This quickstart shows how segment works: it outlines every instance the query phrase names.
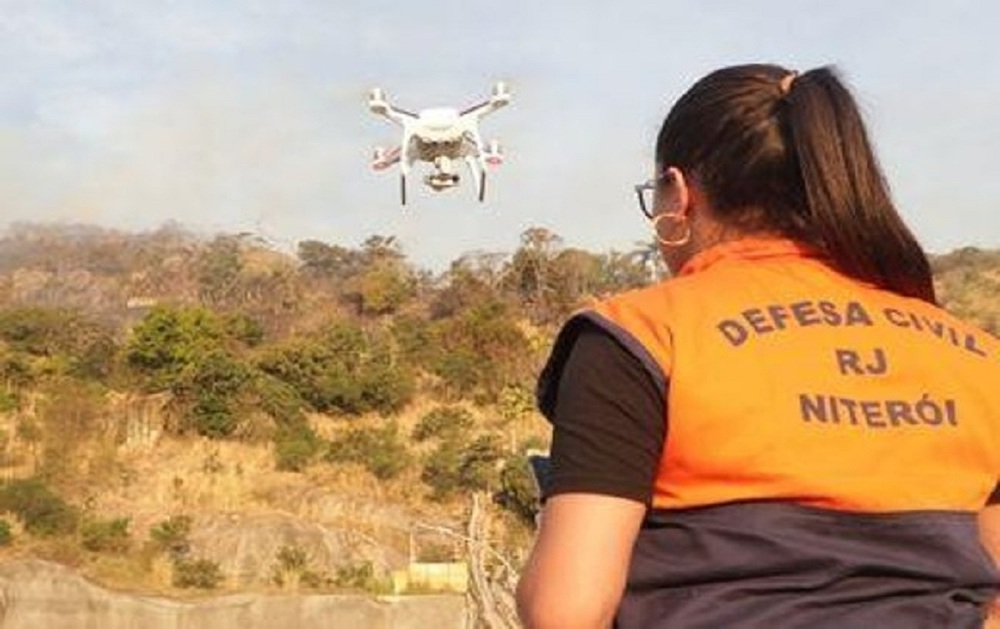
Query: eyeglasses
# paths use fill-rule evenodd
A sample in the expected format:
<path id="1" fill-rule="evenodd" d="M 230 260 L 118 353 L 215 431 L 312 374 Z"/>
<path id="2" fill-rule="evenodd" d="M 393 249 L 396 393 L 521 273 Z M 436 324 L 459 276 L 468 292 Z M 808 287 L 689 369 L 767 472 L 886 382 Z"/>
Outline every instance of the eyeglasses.
<path id="1" fill-rule="evenodd" d="M 654 216 L 653 211 L 655 207 L 655 191 L 662 182 L 670 179 L 670 175 L 666 172 L 656 177 L 634 186 L 638 198 L 640 209 L 643 214 L 647 219 L 652 220 Z"/>

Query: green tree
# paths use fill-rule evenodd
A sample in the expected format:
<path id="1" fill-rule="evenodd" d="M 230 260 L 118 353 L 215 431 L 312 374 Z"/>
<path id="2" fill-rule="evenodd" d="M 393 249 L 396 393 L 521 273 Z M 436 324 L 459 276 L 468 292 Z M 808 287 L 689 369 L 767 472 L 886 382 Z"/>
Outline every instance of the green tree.
<path id="1" fill-rule="evenodd" d="M 338 411 L 351 414 L 357 414 L 372 410 L 385 414 L 396 412 L 410 400 L 414 391 L 414 375 L 409 367 L 396 359 L 389 339 L 373 333 L 368 335 L 360 326 L 345 322 L 337 322 L 316 335 L 291 340 L 272 348 L 261 357 L 258 364 L 263 371 L 289 384 L 303 400 L 320 412 Z"/>
<path id="2" fill-rule="evenodd" d="M 68 375 L 90 379 L 104 379 L 110 374 L 117 349 L 112 330 L 88 318 L 83 314 L 69 309 L 29 307 L 8 309 L 0 312 L 0 337 L 12 350 L 35 358 L 35 364 L 46 364 L 46 371 L 59 375 Z M 31 372 L 31 363 L 22 359 L 19 363 L 12 355 L 9 367 L 13 367 L 19 372 L 28 369 L 27 377 L 20 373 L 15 374 L 23 381 L 29 380 L 40 374 Z"/>
<path id="3" fill-rule="evenodd" d="M 433 319 L 455 316 L 464 310 L 478 303 L 498 301 L 502 298 L 500 289 L 503 272 L 500 261 L 502 254 L 488 253 L 467 254 L 453 262 L 445 276 L 445 285 L 436 291 L 429 305 L 430 313 Z"/>
<path id="4" fill-rule="evenodd" d="M 224 328 L 218 316 L 206 309 L 198 307 L 174 308 L 159 306 L 153 309 L 133 329 L 125 349 L 127 363 L 149 377 L 153 388 L 170 388 L 178 383 L 184 370 L 200 358 L 221 348 L 224 337 Z"/>
<path id="5" fill-rule="evenodd" d="M 512 292 L 536 320 L 544 321 L 552 316 L 550 309 L 554 287 L 553 260 L 561 248 L 562 238 L 549 230 L 541 227 L 532 227 L 521 233 L 521 245 L 514 253 L 504 274 L 504 285 L 507 290 Z"/>
<path id="6" fill-rule="evenodd" d="M 346 294 L 356 305 L 360 313 L 366 315 L 382 315 L 394 313 L 409 299 L 414 295 L 415 280 L 410 272 L 402 263 L 395 261 L 382 261 L 374 264 L 355 278 Z"/>
<path id="7" fill-rule="evenodd" d="M 260 390 L 267 382 L 257 368 L 246 360 L 247 342 L 255 342 L 256 335 L 252 323 L 240 318 L 223 318 L 204 308 L 174 308 L 160 307 L 154 309 L 134 328 L 126 347 L 126 361 L 145 378 L 147 387 L 156 390 L 166 389 L 174 393 L 181 419 L 177 426 L 181 432 L 191 432 L 214 438 L 223 438 L 237 435 L 256 404 L 262 402 L 274 389 Z"/>
<path id="8" fill-rule="evenodd" d="M 242 408 L 239 402 L 239 398 L 253 378 L 253 374 L 248 366 L 218 349 L 199 357 L 181 374 L 183 378 L 175 387 L 189 406 L 182 427 L 182 431 L 191 430 L 200 435 L 215 438 L 231 437 L 240 426 Z"/>
<path id="9" fill-rule="evenodd" d="M 197 262 L 199 296 L 204 303 L 215 306 L 225 305 L 234 296 L 239 286 L 240 274 L 243 268 L 239 238 L 231 236 L 218 236 L 202 251 Z"/>
<path id="10" fill-rule="evenodd" d="M 479 402 L 493 402 L 504 387 L 524 381 L 531 372 L 531 358 L 528 339 L 513 319 L 512 315 L 503 303 L 487 302 L 463 311 L 459 316 L 435 322 L 433 330 L 436 351 L 432 359 L 431 371 L 443 379 L 447 393 L 455 397 L 473 397 Z"/>
<path id="11" fill-rule="evenodd" d="M 302 264 L 303 272 L 314 277 L 342 282 L 359 274 L 364 267 L 365 261 L 363 253 L 337 245 L 331 245 L 315 240 L 305 240 L 298 244 L 297 255 Z"/>

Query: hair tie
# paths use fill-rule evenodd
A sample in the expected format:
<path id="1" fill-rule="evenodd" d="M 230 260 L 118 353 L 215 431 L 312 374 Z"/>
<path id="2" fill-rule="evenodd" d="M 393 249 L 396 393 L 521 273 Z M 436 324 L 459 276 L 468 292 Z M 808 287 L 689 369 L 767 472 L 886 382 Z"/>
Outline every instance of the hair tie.
<path id="1" fill-rule="evenodd" d="M 798 72 L 794 71 L 791 71 L 781 79 L 779 83 L 779 88 L 782 95 L 783 96 L 787 95 L 790 91 L 791 88 L 794 81 L 798 76 Z"/>

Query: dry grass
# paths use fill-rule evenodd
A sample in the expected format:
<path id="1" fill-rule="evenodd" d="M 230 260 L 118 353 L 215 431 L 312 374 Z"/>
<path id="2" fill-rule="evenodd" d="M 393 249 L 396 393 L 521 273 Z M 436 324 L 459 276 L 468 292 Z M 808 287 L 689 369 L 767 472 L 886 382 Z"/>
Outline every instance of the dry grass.
<path id="1" fill-rule="evenodd" d="M 444 504 L 428 500 L 430 490 L 420 481 L 420 457 L 432 444 L 417 444 L 409 438 L 418 421 L 442 403 L 423 395 L 393 419 L 414 457 L 412 463 L 395 480 L 380 481 L 359 465 L 317 462 L 301 473 L 276 471 L 272 444 L 257 444 L 162 436 L 152 444 L 133 446 L 120 444 L 109 433 L 77 442 L 60 476 L 66 480 L 53 486 L 88 517 L 104 520 L 123 517 L 130 520 L 131 551 L 121 556 L 84 551 L 77 536 L 38 539 L 24 533 L 13 516 L 6 519 L 13 525 L 14 545 L 0 550 L 0 558 L 30 557 L 43 558 L 77 568 L 88 577 L 111 589 L 151 592 L 178 597 L 198 596 L 204 594 L 173 588 L 171 558 L 150 546 L 150 529 L 176 514 L 190 516 L 196 525 L 225 513 L 245 515 L 280 514 L 335 530 L 350 531 L 356 538 L 406 556 L 417 523 L 461 530 L 468 515 L 468 500 L 460 496 Z M 533 413 L 501 421 L 498 409 L 463 405 L 475 419 L 477 431 L 502 432 L 512 448 L 529 435 L 547 440 L 547 426 Z M 42 447 L 16 438 L 19 416 L 0 416 L 0 432 L 8 438 L 4 446 L 5 461 L 20 463 L 0 469 L 8 478 L 23 478 L 35 474 Z M 308 420 L 322 439 L 330 440 L 349 427 L 382 425 L 386 419 L 373 414 L 360 417 L 342 418 L 313 415 Z M 498 515 L 494 529 L 496 542 L 507 548 L 526 545 L 525 532 Z M 416 543 L 448 542 L 423 535 Z"/>

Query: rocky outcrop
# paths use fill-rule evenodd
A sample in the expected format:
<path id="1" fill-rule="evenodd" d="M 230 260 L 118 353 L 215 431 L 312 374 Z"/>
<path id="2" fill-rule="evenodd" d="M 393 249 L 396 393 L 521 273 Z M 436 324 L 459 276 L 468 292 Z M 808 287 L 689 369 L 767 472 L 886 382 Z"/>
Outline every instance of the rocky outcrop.
<path id="1" fill-rule="evenodd" d="M 277 558 L 282 547 L 298 548 L 306 553 L 308 569 L 324 576 L 333 576 L 340 567 L 371 563 L 379 576 L 386 576 L 392 568 L 405 565 L 406 558 L 374 543 L 368 542 L 354 532 L 338 529 L 280 514 L 243 514 L 235 513 L 199 516 L 197 526 L 190 536 L 192 556 L 209 559 L 217 563 L 232 585 L 243 588 L 268 585 L 277 567 Z"/>
<path id="2" fill-rule="evenodd" d="M 238 594 L 198 600 L 179 600 L 106 590 L 88 581 L 64 566 L 39 560 L 19 560 L 0 564 L 0 629 L 351 629 L 460 629 L 466 626 L 466 607 L 464 597 L 452 595 L 382 598 L 378 599 L 353 595 L 284 595 Z"/>

